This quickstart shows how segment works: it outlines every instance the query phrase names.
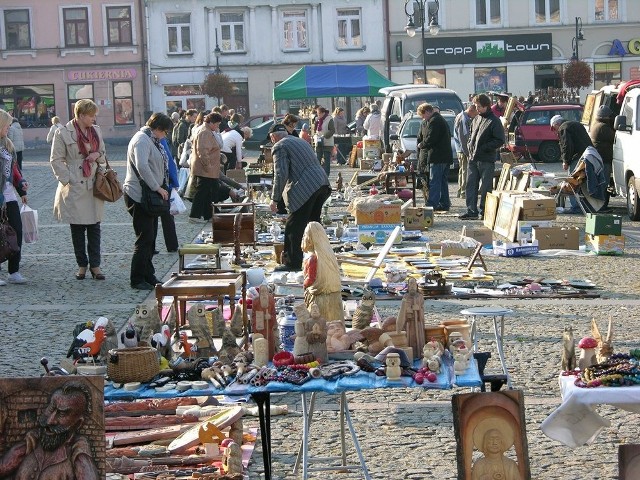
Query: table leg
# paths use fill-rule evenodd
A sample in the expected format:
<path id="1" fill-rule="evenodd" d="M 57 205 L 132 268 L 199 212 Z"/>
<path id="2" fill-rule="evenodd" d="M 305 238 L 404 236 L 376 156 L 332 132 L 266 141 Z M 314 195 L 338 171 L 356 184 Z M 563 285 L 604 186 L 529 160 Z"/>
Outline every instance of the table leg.
<path id="1" fill-rule="evenodd" d="M 270 393 L 266 392 L 259 392 L 251 394 L 258 407 L 259 419 L 261 435 L 261 441 L 263 453 L 263 464 L 265 472 L 265 480 L 271 480 L 271 442 L 270 419 Z"/>
<path id="2" fill-rule="evenodd" d="M 506 377 L 507 381 L 507 386 L 510 390 L 512 388 L 510 376 L 508 372 L 503 350 L 504 324 L 504 315 L 500 316 L 493 316 L 494 330 L 498 352 L 503 371 Z M 498 318 L 500 318 L 500 328 L 498 325 Z"/>
<path id="3" fill-rule="evenodd" d="M 342 392 L 341 395 L 341 413 L 344 413 L 347 425 L 351 434 L 353 443 L 358 456 L 363 476 L 365 480 L 371 480 L 366 464 L 365 460 L 360 447 L 359 443 L 351 418 L 348 407 L 348 403 L 346 397 L 346 393 Z M 346 465 L 346 461 L 344 464 Z M 344 436 L 343 439 L 344 442 Z"/>
<path id="4" fill-rule="evenodd" d="M 346 452 L 345 429 L 345 413 L 344 413 L 347 408 L 346 404 L 347 402 L 345 393 L 341 393 L 339 402 L 340 406 L 340 425 L 341 445 L 341 449 L 342 465 L 346 465 Z"/>

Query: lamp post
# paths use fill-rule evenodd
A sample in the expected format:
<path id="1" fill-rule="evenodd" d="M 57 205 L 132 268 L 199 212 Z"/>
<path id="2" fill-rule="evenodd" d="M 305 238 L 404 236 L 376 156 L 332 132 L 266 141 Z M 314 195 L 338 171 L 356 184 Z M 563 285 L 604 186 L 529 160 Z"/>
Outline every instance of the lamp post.
<path id="1" fill-rule="evenodd" d="M 427 18 L 429 22 L 428 26 L 430 34 L 434 36 L 438 34 L 440 29 L 438 22 L 439 0 L 427 1 L 429 0 L 405 0 L 405 13 L 408 17 L 408 21 L 405 30 L 409 37 L 414 37 L 416 33 L 416 25 L 413 20 L 419 21 L 421 28 L 421 49 L 423 72 L 423 83 L 427 84 L 425 45 L 425 25 Z M 415 11 L 414 5 L 418 6 L 418 12 Z"/>
<path id="2" fill-rule="evenodd" d="M 582 28 L 583 27 L 581 17 L 575 17 L 575 35 L 572 39 L 572 44 L 573 54 L 571 59 L 575 61 L 579 60 L 579 46 L 585 39 Z"/>
<path id="3" fill-rule="evenodd" d="M 218 43 L 218 31 L 216 27 L 215 29 L 215 35 L 216 43 L 214 51 L 214 54 L 216 58 L 216 64 L 215 73 L 220 75 L 221 71 L 221 70 L 219 66 L 219 58 L 221 54 L 221 50 Z"/>

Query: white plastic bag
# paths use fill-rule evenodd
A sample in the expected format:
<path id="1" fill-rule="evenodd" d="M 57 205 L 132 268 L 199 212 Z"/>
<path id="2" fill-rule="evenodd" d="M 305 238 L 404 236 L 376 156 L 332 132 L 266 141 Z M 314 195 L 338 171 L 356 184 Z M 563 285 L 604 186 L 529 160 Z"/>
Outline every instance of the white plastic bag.
<path id="1" fill-rule="evenodd" d="M 178 192 L 181 196 L 185 193 L 187 186 L 190 174 L 190 169 L 188 168 L 181 167 L 179 171 L 178 178 L 179 185 Z"/>
<path id="2" fill-rule="evenodd" d="M 170 199 L 170 214 L 175 215 L 181 214 L 186 212 L 187 208 L 179 194 L 176 189 L 172 189 Z"/>
<path id="3" fill-rule="evenodd" d="M 179 164 L 180 167 L 186 167 L 188 168 L 190 166 L 189 161 L 192 149 L 192 143 L 191 139 L 188 138 L 185 142 L 181 153 Z"/>
<path id="4" fill-rule="evenodd" d="M 22 226 L 23 242 L 27 244 L 34 243 L 38 240 L 38 211 L 32 209 L 26 204 L 22 204 L 20 210 Z"/>

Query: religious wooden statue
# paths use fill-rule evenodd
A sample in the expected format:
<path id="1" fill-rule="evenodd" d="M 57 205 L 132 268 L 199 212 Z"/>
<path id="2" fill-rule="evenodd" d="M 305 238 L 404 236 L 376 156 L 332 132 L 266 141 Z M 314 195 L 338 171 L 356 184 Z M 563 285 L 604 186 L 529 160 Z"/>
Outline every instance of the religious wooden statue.
<path id="1" fill-rule="evenodd" d="M 320 315 L 328 321 L 339 320 L 344 323 L 344 317 L 341 294 L 341 278 L 339 265 L 323 226 L 317 222 L 310 222 L 305 229 L 301 246 L 306 255 L 303 262 L 305 303 L 307 307 L 312 303 L 316 303 L 320 310 Z"/>
<path id="2" fill-rule="evenodd" d="M 409 345 L 413 351 L 414 359 L 422 358 L 425 343 L 424 316 L 424 296 L 418 291 L 417 282 L 414 277 L 409 277 L 407 281 L 408 285 L 407 293 L 403 296 L 398 317 L 396 324 L 396 332 L 406 331 Z"/>
<path id="3" fill-rule="evenodd" d="M 517 463 L 503 454 L 510 449 L 514 441 L 513 433 L 509 425 L 504 421 L 500 419 L 493 419 L 489 418 L 479 423 L 476 427 L 473 433 L 474 447 L 483 453 L 483 456 L 479 458 L 473 463 L 472 470 L 472 480 L 476 480 L 493 479 L 497 478 L 505 480 L 520 480 L 520 476 Z"/>
<path id="4" fill-rule="evenodd" d="M 278 350 L 279 341 L 275 302 L 274 297 L 267 284 L 263 284 L 258 288 L 259 296 L 253 299 L 251 316 L 252 332 L 261 334 L 267 340 L 267 354 L 271 360 Z"/>
<path id="5" fill-rule="evenodd" d="M 326 362 L 328 358 L 327 345 L 327 327 L 326 320 L 321 316 L 319 306 L 313 302 L 309 307 L 310 318 L 307 322 L 306 335 L 306 339 L 308 346 L 308 351 L 312 353 L 316 359 L 322 363 Z"/>

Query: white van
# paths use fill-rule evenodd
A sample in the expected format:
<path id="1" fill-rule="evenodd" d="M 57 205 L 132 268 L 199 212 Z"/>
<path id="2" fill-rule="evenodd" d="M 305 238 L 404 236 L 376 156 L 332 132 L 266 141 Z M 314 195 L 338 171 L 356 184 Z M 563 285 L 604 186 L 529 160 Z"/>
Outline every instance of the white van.
<path id="1" fill-rule="evenodd" d="M 418 85 L 408 84 L 382 88 L 378 91 L 385 97 L 381 110 L 383 133 L 383 140 L 385 151 L 391 152 L 389 135 L 396 134 L 401 120 L 409 111 L 416 112 L 419 105 L 423 103 L 429 103 L 443 111 L 451 111 L 456 115 L 461 112 L 464 108 L 461 100 L 455 91 L 433 85 Z"/>

